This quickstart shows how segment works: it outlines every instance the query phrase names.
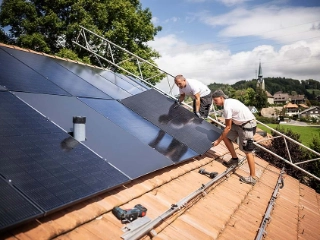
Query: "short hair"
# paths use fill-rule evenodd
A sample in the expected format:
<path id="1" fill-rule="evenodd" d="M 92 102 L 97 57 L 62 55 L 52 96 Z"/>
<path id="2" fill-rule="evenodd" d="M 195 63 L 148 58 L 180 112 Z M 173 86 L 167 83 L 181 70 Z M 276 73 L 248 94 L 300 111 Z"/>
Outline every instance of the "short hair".
<path id="1" fill-rule="evenodd" d="M 221 97 L 225 98 L 226 100 L 228 97 L 228 96 L 224 94 L 225 93 L 221 90 L 217 90 L 212 93 L 212 98 Z"/>
<path id="2" fill-rule="evenodd" d="M 174 79 L 176 81 L 177 80 L 181 80 L 179 79 L 184 80 L 185 80 L 185 77 L 184 76 L 180 74 L 181 75 L 177 75 Z"/>

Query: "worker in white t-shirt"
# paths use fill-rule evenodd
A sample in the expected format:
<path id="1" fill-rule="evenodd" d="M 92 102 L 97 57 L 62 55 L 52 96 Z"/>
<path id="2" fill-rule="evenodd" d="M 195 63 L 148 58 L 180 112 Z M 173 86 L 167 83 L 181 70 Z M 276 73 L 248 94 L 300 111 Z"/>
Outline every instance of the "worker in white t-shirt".
<path id="1" fill-rule="evenodd" d="M 196 116 L 206 118 L 208 117 L 210 108 L 212 103 L 211 92 L 211 91 L 206 85 L 201 82 L 197 80 L 191 79 L 187 79 L 182 75 L 177 75 L 174 80 L 176 85 L 179 87 L 179 91 L 180 95 L 178 101 L 180 105 L 185 98 L 185 96 L 189 96 L 193 98 L 193 110 L 196 115 Z"/>
<path id="2" fill-rule="evenodd" d="M 254 157 L 252 152 L 254 148 L 253 137 L 256 131 L 256 124 L 255 117 L 249 109 L 248 107 L 238 100 L 234 99 L 230 99 L 226 96 L 222 90 L 217 90 L 212 93 L 213 102 L 219 106 L 223 106 L 223 116 L 225 119 L 225 127 L 219 138 L 213 142 L 213 146 L 216 146 L 223 140 L 230 153 L 232 157 L 225 165 L 230 166 L 238 163 L 238 158 L 233 145 L 231 141 L 235 141 L 238 136 L 239 138 L 239 148 L 246 154 L 246 158 L 249 166 L 250 172 L 250 176 L 246 177 L 240 177 L 240 181 L 250 184 L 254 185 L 256 182 Z"/>

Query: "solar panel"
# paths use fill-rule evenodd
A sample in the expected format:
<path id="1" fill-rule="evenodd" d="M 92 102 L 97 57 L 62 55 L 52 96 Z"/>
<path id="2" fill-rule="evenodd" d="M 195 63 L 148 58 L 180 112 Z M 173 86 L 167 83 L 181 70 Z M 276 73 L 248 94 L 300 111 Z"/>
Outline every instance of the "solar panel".
<path id="1" fill-rule="evenodd" d="M 78 64 L 72 62 L 68 62 L 60 60 L 57 60 L 60 64 L 89 83 L 115 99 L 122 99 L 128 97 L 132 95 L 125 89 L 123 89 L 111 82 L 100 76 L 100 74 L 103 70 Z"/>
<path id="2" fill-rule="evenodd" d="M 22 195 L 10 184 L 9 179 L 5 180 L 0 176 L 0 193 L 1 191 L 0 198 L 0 231 L 6 230 L 10 227 L 27 221 L 31 219 L 37 218 L 43 216 L 43 212 L 29 201 Z"/>
<path id="3" fill-rule="evenodd" d="M 73 149 L 64 148 L 60 145 L 70 137 L 67 133 L 57 133 L 19 136 L 2 137 L 1 140 L 6 141 L 6 147 L 1 149 L 2 156 L 6 156 L 10 159 L 5 162 L 1 160 L 0 174 L 7 179 L 11 179 L 13 185 L 18 188 L 21 192 L 43 209 L 45 212 L 49 212 L 77 201 L 86 199 L 86 198 L 113 188 L 114 187 L 129 181 L 128 177 L 121 173 L 105 161 L 80 144 L 76 145 Z"/>
<path id="4" fill-rule="evenodd" d="M 118 86 L 119 87 L 123 89 L 132 95 L 142 92 L 146 90 L 146 88 L 138 84 L 127 77 L 121 74 L 112 72 L 113 71 L 104 70 L 99 73 L 102 77 Z"/>
<path id="5" fill-rule="evenodd" d="M 203 154 L 212 147 L 212 142 L 216 140 L 221 134 L 221 129 L 216 127 L 202 119 L 198 118 L 192 113 L 183 107 L 175 104 L 174 100 L 170 99 L 153 89 L 135 95 L 122 100 L 120 102 L 152 123 L 192 149 L 199 154 Z"/>
<path id="6" fill-rule="evenodd" d="M 86 140 L 84 144 L 109 162 L 118 169 L 133 179 L 162 168 L 173 164 L 172 161 L 147 145 L 105 117 L 76 98 L 70 97 L 52 95 L 24 93 L 20 92 L 15 94 L 40 112 L 68 132 L 72 131 L 73 127 L 72 120 L 74 116 L 86 116 Z M 114 100 L 106 100 L 109 101 L 116 101 Z"/>
<path id="7" fill-rule="evenodd" d="M 137 79 L 132 76 L 127 76 L 128 78 L 129 79 L 139 85 L 146 89 L 146 90 L 151 89 L 151 87 L 145 83 Z"/>
<path id="8" fill-rule="evenodd" d="M 187 146 L 163 131 L 154 125 L 137 114 L 133 112 L 120 103 L 116 101 L 112 101 L 96 99 L 81 98 L 81 100 L 101 114 L 131 134 L 139 139 L 139 140 L 153 148 L 170 159 L 174 162 L 180 162 L 191 158 L 199 155 Z"/>
<path id="9" fill-rule="evenodd" d="M 93 86 L 70 71 L 58 64 L 55 59 L 50 57 L 37 54 L 30 54 L 30 53 L 14 49 L 6 48 L 2 47 L 2 49 L 12 55 L 37 72 L 51 81 L 55 84 L 74 96 L 87 97 L 101 98 L 106 99 L 111 99 L 111 97 L 105 93 Z"/>
<path id="10" fill-rule="evenodd" d="M 29 134 L 38 134 L 56 132 L 62 131 L 55 126 L 47 119 L 43 117 L 35 111 L 26 106 L 26 104 L 19 100 L 10 93 L 8 92 L 0 92 L 0 106 L 1 110 L 0 119 L 0 136 L 28 135 Z"/>
<path id="11" fill-rule="evenodd" d="M 41 210 L 48 213 L 108 190 L 127 182 L 131 179 L 86 147 L 73 139 L 70 135 L 60 129 L 9 92 L 0 92 L 0 176 L 5 179 L 24 196 Z M 5 205 L 1 205 L 0 209 L 5 209 L 9 214 L 17 214 L 11 212 L 11 208 Z M 25 213 L 21 211 L 22 219 Z M 33 217 L 39 217 L 37 212 Z M 5 201 L 0 201 L 0 203 L 5 203 Z M 19 219 L 19 215 L 15 217 Z M 11 224 L 17 224 L 17 222 Z"/>
<path id="12" fill-rule="evenodd" d="M 0 73 L 1 71 L 0 85 L 5 86 L 8 90 L 17 91 L 31 92 L 38 93 L 44 93 L 60 95 L 71 95 L 55 84 L 49 81 L 43 76 L 38 73 L 26 65 L 4 51 L 4 47 L 0 47 Z"/>

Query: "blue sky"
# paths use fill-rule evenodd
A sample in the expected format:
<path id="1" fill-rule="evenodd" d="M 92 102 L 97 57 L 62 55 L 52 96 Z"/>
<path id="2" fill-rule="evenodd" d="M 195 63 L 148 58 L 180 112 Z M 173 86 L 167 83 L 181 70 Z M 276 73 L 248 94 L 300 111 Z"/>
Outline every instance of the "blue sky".
<path id="1" fill-rule="evenodd" d="M 256 78 L 259 61 L 261 61 L 264 77 L 284 77 L 302 80 L 311 79 L 320 80 L 320 0 L 277 0 L 273 1 L 255 0 L 141 0 L 142 8 L 149 8 L 152 13 L 154 26 L 162 26 L 162 31 L 148 44 L 161 54 L 161 58 L 156 61 L 159 67 L 173 75 L 182 74 L 187 78 L 197 79 L 207 84 L 215 82 L 232 84 L 240 80 L 250 80 Z M 165 81 L 157 86 L 166 92 L 168 87 Z"/>

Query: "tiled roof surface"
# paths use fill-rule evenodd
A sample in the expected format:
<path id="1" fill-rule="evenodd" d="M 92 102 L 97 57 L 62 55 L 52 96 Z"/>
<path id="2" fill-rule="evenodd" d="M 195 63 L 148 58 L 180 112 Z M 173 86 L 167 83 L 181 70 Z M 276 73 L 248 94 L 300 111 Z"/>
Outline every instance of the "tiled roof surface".
<path id="1" fill-rule="evenodd" d="M 295 104 L 289 103 L 285 105 L 284 108 L 297 108 L 299 107 Z"/>
<path id="2" fill-rule="evenodd" d="M 148 208 L 147 215 L 151 220 L 156 218 L 169 209 L 173 205 L 212 179 L 198 173 L 200 168 L 205 168 L 208 172 L 216 171 L 220 173 L 227 169 L 220 163 L 231 158 L 224 144 L 220 144 L 202 156 L 179 165 L 166 168 L 135 180 L 128 184 L 58 212 L 19 227 L 5 234 L 6 239 L 120 239 L 123 233 L 121 229 L 124 225 L 111 213 L 112 207 L 119 206 L 124 209 L 130 208 L 139 203 Z M 248 174 L 249 170 L 247 163 L 238 168 L 235 172 L 215 185 L 195 201 L 191 201 L 183 208 L 154 228 L 157 234 L 153 239 L 254 239 L 257 233 L 278 179 L 280 170 L 272 166 L 262 159 L 255 157 L 257 175 L 260 179 L 255 186 L 244 184 L 238 181 L 239 176 Z M 271 215 L 271 220 L 266 229 L 266 239 L 319 239 L 320 233 L 320 195 L 310 188 L 301 184 L 290 176 L 285 176 L 284 186 L 280 191 Z M 150 239 L 150 236 L 146 236 L 142 239 Z M 238 151 L 239 155 L 244 153 Z"/>
<path id="3" fill-rule="evenodd" d="M 305 96 L 306 95 L 290 95 L 291 100 L 304 100 Z"/>
<path id="4" fill-rule="evenodd" d="M 305 108 L 309 108 L 307 105 L 303 104 L 298 104 L 299 106 Z"/>
<path id="5" fill-rule="evenodd" d="M 274 96 L 274 100 L 277 101 L 285 101 L 289 98 L 289 94 L 287 93 L 276 93 L 272 96 Z"/>

